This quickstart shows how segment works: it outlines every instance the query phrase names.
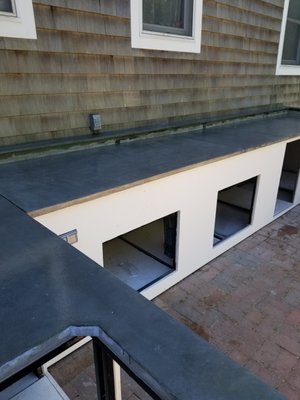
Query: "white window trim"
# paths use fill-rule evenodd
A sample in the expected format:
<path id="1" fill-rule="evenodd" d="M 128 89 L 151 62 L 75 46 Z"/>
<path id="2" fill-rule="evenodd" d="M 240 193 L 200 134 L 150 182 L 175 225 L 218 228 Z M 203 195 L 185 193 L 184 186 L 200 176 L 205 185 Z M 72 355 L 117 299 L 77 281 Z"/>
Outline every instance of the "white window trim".
<path id="1" fill-rule="evenodd" d="M 156 50 L 175 51 L 193 53 L 200 53 L 201 47 L 201 37 L 202 15 L 202 0 L 193 0 L 193 30 L 192 37 L 151 31 L 143 31 L 142 4 L 142 0 L 131 0 L 131 40 L 132 48 L 149 49 Z"/>
<path id="2" fill-rule="evenodd" d="M 14 0 L 15 14 L 4 13 L 0 14 L 0 37 L 20 38 L 33 39 L 37 39 L 36 31 L 32 0 Z"/>
<path id="3" fill-rule="evenodd" d="M 285 35 L 287 19 L 290 0 L 285 0 L 283 14 L 282 21 L 280 38 L 278 52 L 276 71 L 276 75 L 300 75 L 300 66 L 291 65 L 287 65 L 281 64 Z"/>

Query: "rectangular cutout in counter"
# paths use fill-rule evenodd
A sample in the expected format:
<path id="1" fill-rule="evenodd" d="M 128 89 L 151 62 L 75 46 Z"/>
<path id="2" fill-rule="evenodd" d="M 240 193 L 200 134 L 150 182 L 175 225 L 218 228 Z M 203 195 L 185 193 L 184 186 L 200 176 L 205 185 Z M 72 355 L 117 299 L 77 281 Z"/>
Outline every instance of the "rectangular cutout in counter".
<path id="1" fill-rule="evenodd" d="M 224 189 L 218 192 L 215 223 L 214 236 L 213 244 L 215 245 L 226 239 L 251 224 L 254 199 L 255 195 L 257 181 L 257 177 L 255 177 Z"/>
<path id="2" fill-rule="evenodd" d="M 176 266 L 175 260 L 176 256 L 177 222 L 177 213 L 174 213 L 138 228 L 104 243 L 103 247 L 104 267 L 111 271 L 115 275 L 134 289 L 140 291 L 151 285 L 175 270 Z"/>
<path id="3" fill-rule="evenodd" d="M 275 215 L 283 211 L 293 205 L 299 175 L 300 163 L 300 140 L 296 140 L 287 144 L 285 153 L 281 175 L 278 190 L 276 203 L 274 215 Z"/>

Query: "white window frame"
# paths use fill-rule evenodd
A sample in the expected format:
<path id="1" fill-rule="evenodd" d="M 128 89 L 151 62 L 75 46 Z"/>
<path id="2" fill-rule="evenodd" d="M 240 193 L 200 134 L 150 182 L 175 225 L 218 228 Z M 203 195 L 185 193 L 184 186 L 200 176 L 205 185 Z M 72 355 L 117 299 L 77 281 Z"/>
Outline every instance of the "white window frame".
<path id="1" fill-rule="evenodd" d="M 174 51 L 193 53 L 200 53 L 201 47 L 201 37 L 202 15 L 202 0 L 193 0 L 192 35 L 190 36 L 178 35 L 160 32 L 143 30 L 143 19 L 142 0 L 131 0 L 131 42 L 132 48 L 147 49 L 155 50 Z"/>
<path id="2" fill-rule="evenodd" d="M 285 0 L 283 14 L 282 21 L 280 38 L 278 52 L 276 71 L 276 75 L 300 75 L 300 65 L 288 65 L 282 64 L 282 56 L 285 37 L 286 26 L 290 0 Z"/>
<path id="3" fill-rule="evenodd" d="M 0 13 L 0 37 L 18 38 L 37 39 L 35 22 L 33 9 L 32 0 L 12 0 L 14 11 L 14 13 Z"/>

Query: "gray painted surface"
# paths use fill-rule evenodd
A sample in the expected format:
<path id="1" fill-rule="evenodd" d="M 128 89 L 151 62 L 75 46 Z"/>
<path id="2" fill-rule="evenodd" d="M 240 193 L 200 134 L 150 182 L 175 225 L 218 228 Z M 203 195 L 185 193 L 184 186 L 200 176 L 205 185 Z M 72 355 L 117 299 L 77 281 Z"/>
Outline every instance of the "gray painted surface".
<path id="1" fill-rule="evenodd" d="M 0 318 L 1 322 L 0 339 L 0 382 L 44 355 L 67 339 L 75 335 L 91 335 L 99 337 L 118 357 L 147 383 L 162 399 L 201 400 L 251 400 L 255 399 L 274 400 L 285 399 L 280 394 L 243 369 L 191 331 L 173 319 L 126 285 L 43 227 L 5 199 L 0 196 L 0 283 Z"/>
<path id="2" fill-rule="evenodd" d="M 181 169 L 186 169 L 257 148 L 298 136 L 300 132 L 300 113 L 291 111 L 284 114 L 262 119 L 209 128 L 204 131 L 170 135 L 160 137 L 89 149 L 0 165 L 0 193 L 28 212 L 36 212 L 40 210 L 59 207 L 95 195 L 100 195 L 108 191 L 114 191 L 167 174 L 171 174 Z"/>

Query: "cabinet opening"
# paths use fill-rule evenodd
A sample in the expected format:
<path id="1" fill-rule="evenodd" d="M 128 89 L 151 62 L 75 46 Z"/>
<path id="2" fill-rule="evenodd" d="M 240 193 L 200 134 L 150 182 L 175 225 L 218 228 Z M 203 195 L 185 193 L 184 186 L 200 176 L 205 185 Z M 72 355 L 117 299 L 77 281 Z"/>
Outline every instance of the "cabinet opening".
<path id="1" fill-rule="evenodd" d="M 287 144 L 284 158 L 282 170 L 279 184 L 275 209 L 274 215 L 275 215 L 283 211 L 289 207 L 294 203 L 294 198 L 297 186 L 298 179 L 299 175 L 300 163 L 300 140 L 296 140 Z"/>
<path id="2" fill-rule="evenodd" d="M 141 291 L 164 277 L 176 269 L 177 214 L 173 213 L 150 223 L 137 228 L 104 243 L 103 244 L 103 250 L 104 266 L 120 279 L 136 290 Z"/>
<path id="3" fill-rule="evenodd" d="M 253 207 L 257 181 L 257 177 L 252 178 L 229 187 L 218 192 L 216 211 L 214 234 L 213 243 L 215 245 L 226 239 L 251 224 Z"/>

